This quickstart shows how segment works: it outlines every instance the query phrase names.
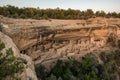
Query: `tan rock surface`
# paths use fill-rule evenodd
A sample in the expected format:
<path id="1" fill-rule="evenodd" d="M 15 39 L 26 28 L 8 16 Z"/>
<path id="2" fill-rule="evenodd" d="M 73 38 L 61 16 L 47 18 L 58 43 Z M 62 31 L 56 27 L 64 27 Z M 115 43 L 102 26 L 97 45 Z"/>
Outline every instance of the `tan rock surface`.
<path id="1" fill-rule="evenodd" d="M 14 52 L 14 56 L 19 57 L 20 57 L 28 62 L 27 63 L 26 65 L 25 63 L 25 68 L 23 72 L 19 75 L 21 79 L 22 80 L 31 80 L 29 79 L 33 80 L 37 80 L 36 73 L 35 74 L 34 64 L 32 60 L 29 56 L 22 54 L 21 55 L 19 50 L 13 42 L 11 38 L 4 34 L 5 33 L 0 32 L 0 40 L 4 43 L 5 43 L 6 48 L 3 50 L 3 54 L 4 53 L 6 49 L 11 48 L 12 48 L 12 49 Z"/>
<path id="2" fill-rule="evenodd" d="M 35 61 L 35 64 L 43 64 L 47 66 L 48 67 L 47 65 L 52 65 L 51 63 L 58 60 L 59 59 L 76 58 L 76 59 L 88 53 L 97 51 L 99 52 L 103 50 L 109 50 L 111 49 L 107 46 L 111 46 L 108 42 L 108 38 L 111 36 L 113 36 L 115 40 L 114 44 L 117 46 L 119 45 L 116 43 L 120 42 L 120 27 L 119 29 L 120 23 L 120 19 L 118 18 L 103 18 L 101 17 L 93 18 L 86 20 L 54 20 L 52 19 L 51 21 L 47 20 L 43 20 L 23 19 L 17 19 L 5 18 L 1 19 L 2 23 L 2 30 L 3 32 L 11 37 L 19 49 L 21 53 L 28 55 Z"/>

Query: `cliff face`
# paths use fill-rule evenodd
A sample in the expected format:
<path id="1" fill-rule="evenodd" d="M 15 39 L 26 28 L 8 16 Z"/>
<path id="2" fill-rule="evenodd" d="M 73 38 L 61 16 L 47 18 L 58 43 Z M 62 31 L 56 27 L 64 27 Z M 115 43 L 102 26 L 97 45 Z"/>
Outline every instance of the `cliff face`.
<path id="1" fill-rule="evenodd" d="M 98 50 L 108 50 L 109 52 L 110 48 L 108 47 L 111 43 L 114 46 L 119 46 L 118 43 L 120 44 L 120 27 L 119 29 L 120 23 L 120 19 L 116 18 L 93 18 L 86 20 L 50 20 L 52 21 L 47 20 L 43 20 L 23 19 L 18 19 L 4 18 L 4 17 L 0 20 L 2 21 L 1 25 L 2 27 L 2 31 L 13 39 L 14 42 L 17 46 L 22 54 L 24 54 L 28 55 L 34 60 L 35 64 L 42 64 L 46 66 L 47 67 L 52 67 L 56 60 L 61 59 L 66 60 L 64 59 L 73 58 L 77 59 L 82 56 L 83 56 L 88 53 L 95 51 L 101 52 Z M 110 43 L 108 43 L 108 39 L 110 38 L 113 37 L 114 39 L 114 44 L 110 42 Z"/>
<path id="2" fill-rule="evenodd" d="M 5 44 L 6 48 L 2 51 L 4 53 L 6 49 L 11 48 L 12 48 L 13 52 L 14 52 L 14 56 L 19 57 L 27 61 L 27 65 L 26 63 L 25 66 L 24 71 L 18 76 L 22 79 L 20 80 L 31 80 L 29 79 L 33 80 L 37 80 L 36 73 L 35 74 L 34 64 L 31 58 L 26 55 L 22 54 L 21 55 L 19 50 L 14 43 L 11 38 L 4 34 L 5 33 L 0 32 L 0 37 L 1 41 Z"/>

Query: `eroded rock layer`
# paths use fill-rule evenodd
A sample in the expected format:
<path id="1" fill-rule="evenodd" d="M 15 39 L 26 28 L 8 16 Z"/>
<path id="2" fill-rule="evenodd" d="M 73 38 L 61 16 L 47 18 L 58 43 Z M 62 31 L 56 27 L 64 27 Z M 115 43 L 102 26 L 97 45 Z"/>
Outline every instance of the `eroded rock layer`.
<path id="1" fill-rule="evenodd" d="M 20 51 L 19 50 L 13 42 L 11 38 L 4 34 L 5 33 L 0 32 L 0 37 L 1 43 L 2 41 L 5 45 L 5 49 L 2 50 L 2 51 L 5 55 L 6 50 L 10 48 L 12 48 L 13 52 L 13 55 L 16 57 L 21 58 L 26 61 L 26 65 L 24 62 L 24 68 L 22 72 L 21 73 L 17 73 L 15 74 L 16 76 L 14 77 L 20 78 L 22 80 L 38 80 L 36 74 L 34 66 L 34 63 L 30 57 L 24 54 L 20 54 Z M 8 80 L 7 77 L 3 80 Z"/>
<path id="2" fill-rule="evenodd" d="M 47 66 L 51 65 L 51 63 L 55 63 L 56 60 L 61 59 L 74 58 L 76 59 L 86 54 L 94 51 L 105 50 L 109 50 L 111 49 L 107 47 L 110 46 L 111 46 L 115 48 L 120 46 L 120 19 L 114 18 L 93 18 L 86 20 L 41 20 L 21 19 L 13 19 L 1 17 L 1 21 L 2 31 L 11 37 L 20 50 L 21 53 L 29 55 L 35 62 L 35 64 L 44 64 Z"/>

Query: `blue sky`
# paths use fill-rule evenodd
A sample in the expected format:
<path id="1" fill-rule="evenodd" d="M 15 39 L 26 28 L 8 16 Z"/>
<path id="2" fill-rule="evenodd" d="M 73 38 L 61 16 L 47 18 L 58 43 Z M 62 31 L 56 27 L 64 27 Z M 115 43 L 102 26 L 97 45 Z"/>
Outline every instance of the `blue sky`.
<path id="1" fill-rule="evenodd" d="M 95 11 L 99 10 L 103 10 L 107 12 L 115 12 L 113 11 L 118 12 L 120 12 L 120 0 L 0 0 L 0 6 L 6 5 L 10 4 L 8 5 L 12 5 L 20 7 L 33 7 L 38 8 L 36 7 L 43 8 L 56 8 L 58 7 L 64 9 L 72 8 L 73 9 L 81 9 L 79 10 L 93 9 Z"/>

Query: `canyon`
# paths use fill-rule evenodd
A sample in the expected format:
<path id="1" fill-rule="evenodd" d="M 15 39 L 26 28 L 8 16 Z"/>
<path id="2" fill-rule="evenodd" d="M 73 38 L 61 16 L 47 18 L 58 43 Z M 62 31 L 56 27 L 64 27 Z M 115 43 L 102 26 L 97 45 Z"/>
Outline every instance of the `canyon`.
<path id="1" fill-rule="evenodd" d="M 16 45 L 20 51 L 21 54 L 25 54 L 32 58 L 32 61 L 33 59 L 35 65 L 42 64 L 40 65 L 44 65 L 49 71 L 52 68 L 58 59 L 65 60 L 69 59 L 70 58 L 79 59 L 79 58 L 84 56 L 84 55 L 93 53 L 94 54 L 99 58 L 98 56 L 100 52 L 105 51 L 107 52 L 117 50 L 115 49 L 119 49 L 120 45 L 120 19 L 118 18 L 105 18 L 101 17 L 91 18 L 87 20 L 59 20 L 55 19 L 45 20 L 23 19 L 14 19 L 0 16 L 0 30 L 7 35 L 12 38 L 13 41 Z M 99 62 L 101 62 L 100 59 Z"/>

